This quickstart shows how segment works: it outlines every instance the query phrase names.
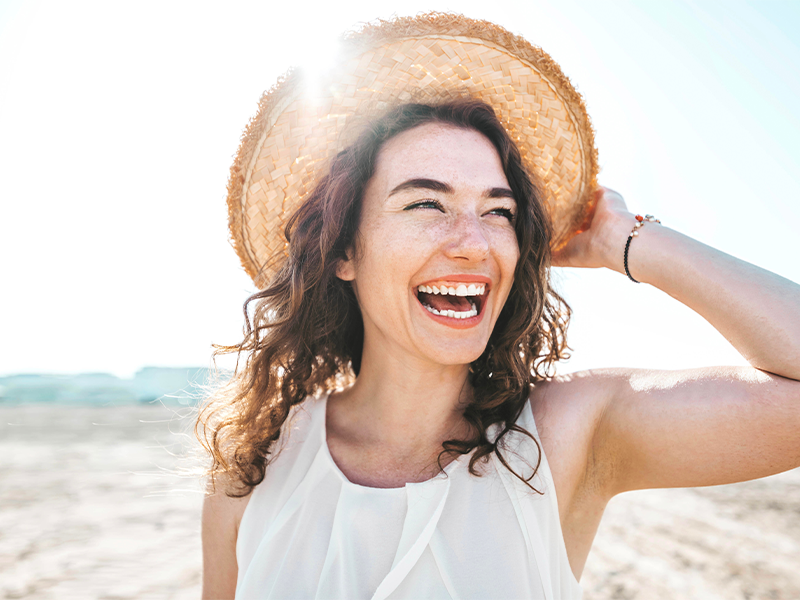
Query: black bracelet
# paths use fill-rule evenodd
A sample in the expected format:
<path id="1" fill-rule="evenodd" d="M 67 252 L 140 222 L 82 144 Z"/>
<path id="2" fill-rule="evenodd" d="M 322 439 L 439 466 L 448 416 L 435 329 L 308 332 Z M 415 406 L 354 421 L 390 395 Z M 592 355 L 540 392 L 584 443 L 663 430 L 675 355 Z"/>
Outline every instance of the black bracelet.
<path id="1" fill-rule="evenodd" d="M 628 254 L 632 239 L 634 238 L 633 234 L 630 234 L 627 239 L 624 254 L 624 266 L 625 272 L 629 279 L 635 283 L 641 283 L 634 279 L 631 274 L 629 270 L 628 263 Z"/>
<path id="2" fill-rule="evenodd" d="M 629 250 L 633 237 L 638 236 L 638 229 L 641 228 L 646 221 L 660 223 L 662 222 L 651 215 L 642 216 L 637 214 L 635 218 L 637 222 L 628 237 L 627 240 L 624 252 L 624 270 L 629 279 L 635 283 L 641 283 L 634 279 L 631 274 L 628 265 L 628 258 Z"/>

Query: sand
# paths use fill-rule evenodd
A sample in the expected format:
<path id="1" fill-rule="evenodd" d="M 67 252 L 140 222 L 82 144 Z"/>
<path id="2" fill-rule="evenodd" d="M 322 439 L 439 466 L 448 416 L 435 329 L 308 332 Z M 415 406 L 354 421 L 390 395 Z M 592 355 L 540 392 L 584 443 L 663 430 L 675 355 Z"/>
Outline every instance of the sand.
<path id="1" fill-rule="evenodd" d="M 0 407 L 0 598 L 79 599 L 199 598 L 201 575 L 199 513 L 202 499 L 198 480 L 180 475 L 180 471 L 193 463 L 186 455 L 188 421 L 179 418 L 187 409 L 168 409 L 162 406 L 94 407 L 38 405 Z M 609 505 L 581 582 L 586 600 L 627 599 L 800 599 L 800 469 L 758 481 L 710 488 L 634 492 L 617 497 Z"/>

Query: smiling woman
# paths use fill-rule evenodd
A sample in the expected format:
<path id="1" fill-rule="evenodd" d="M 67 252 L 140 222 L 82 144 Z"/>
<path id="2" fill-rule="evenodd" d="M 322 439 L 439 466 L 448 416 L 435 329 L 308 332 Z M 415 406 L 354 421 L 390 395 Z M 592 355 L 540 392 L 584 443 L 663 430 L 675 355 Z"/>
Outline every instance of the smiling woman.
<path id="1" fill-rule="evenodd" d="M 202 409 L 197 429 L 213 460 L 203 519 L 204 597 L 429 598 L 579 598 L 580 576 L 606 503 L 619 492 L 640 488 L 710 485 L 764 476 L 800 465 L 800 335 L 798 286 L 628 212 L 621 196 L 594 183 L 597 170 L 592 131 L 581 99 L 547 54 L 493 25 L 450 15 L 429 15 L 371 26 L 350 38 L 351 51 L 332 78 L 329 97 L 305 97 L 294 75 L 267 92 L 243 139 L 228 188 L 233 243 L 248 271 L 262 289 L 245 304 L 246 328 L 243 342 L 220 350 L 244 354 L 245 366 Z M 551 367 L 565 355 L 569 308 L 549 284 L 551 265 L 606 268 L 658 287 L 703 315 L 747 357 L 753 367 L 667 372 L 616 369 L 554 378 Z"/>
<path id="2" fill-rule="evenodd" d="M 480 132 L 432 123 L 416 126 L 393 137 L 381 149 L 373 175 L 365 191 L 356 249 L 358 258 L 341 262 L 339 278 L 352 282 L 366 330 L 365 340 L 379 340 L 386 349 L 398 344 L 448 363 L 465 364 L 477 360 L 485 347 L 508 296 L 519 255 L 513 220 L 514 203 L 497 150 Z M 493 115 L 488 105 L 470 106 L 451 110 L 456 115 L 483 110 L 485 119 Z M 468 295 L 468 284 L 483 283 L 483 294 Z M 449 328 L 470 331 L 450 335 Z M 495 189 L 507 191 L 498 199 Z M 419 289 L 431 285 L 430 294 Z M 451 107 L 445 106 L 441 113 L 447 115 Z M 435 328 L 434 323 L 445 325 L 448 329 Z M 387 331 L 392 324 L 398 331 Z"/>

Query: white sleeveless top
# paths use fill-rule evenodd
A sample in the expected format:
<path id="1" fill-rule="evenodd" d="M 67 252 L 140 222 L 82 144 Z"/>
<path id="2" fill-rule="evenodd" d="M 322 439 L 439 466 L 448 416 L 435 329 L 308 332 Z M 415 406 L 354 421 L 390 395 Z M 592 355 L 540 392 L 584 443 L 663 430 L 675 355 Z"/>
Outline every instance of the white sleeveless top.
<path id="1" fill-rule="evenodd" d="M 459 457 L 431 480 L 388 489 L 366 487 L 349 482 L 333 461 L 327 447 L 325 419 L 327 397 L 306 400 L 284 425 L 279 456 L 267 467 L 264 481 L 253 490 L 241 521 L 236 550 L 238 569 L 236 599 L 443 599 L 532 598 L 550 600 L 580 600 L 581 589 L 571 570 L 562 536 L 554 485 L 545 455 L 532 485 L 545 495 L 535 494 L 508 471 L 494 454 L 478 478 L 468 472 L 469 455 Z M 506 437 L 505 457 L 520 474 L 529 474 L 539 455 L 532 440 L 512 431 Z M 517 423 L 539 439 L 529 402 Z"/>

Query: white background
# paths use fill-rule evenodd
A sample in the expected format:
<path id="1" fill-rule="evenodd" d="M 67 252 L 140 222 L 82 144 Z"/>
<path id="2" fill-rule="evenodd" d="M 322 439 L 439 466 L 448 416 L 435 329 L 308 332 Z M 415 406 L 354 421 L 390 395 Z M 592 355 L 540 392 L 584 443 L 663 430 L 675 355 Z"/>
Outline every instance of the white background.
<path id="1" fill-rule="evenodd" d="M 360 22 L 429 10 L 454 10 L 493 21 L 541 46 L 556 59 L 584 96 L 596 129 L 601 165 L 600 183 L 622 192 L 632 210 L 658 215 L 665 225 L 799 282 L 800 121 L 796 112 L 800 90 L 800 2 L 511 1 L 507 2 L 208 2 L 176 0 L 0 0 L 0 373 L 108 371 L 126 377 L 143 366 L 208 365 L 212 343 L 236 343 L 242 332 L 241 304 L 254 289 L 228 243 L 225 202 L 227 174 L 240 136 L 261 95 L 291 64 L 324 64 L 336 35 Z M 569 338 L 575 355 L 560 371 L 603 366 L 677 367 L 745 363 L 720 335 L 695 314 L 652 287 L 633 284 L 617 273 L 569 271 L 555 273 L 575 312 Z"/>

